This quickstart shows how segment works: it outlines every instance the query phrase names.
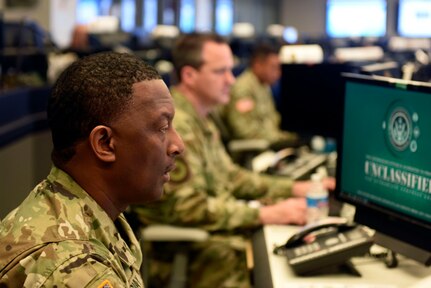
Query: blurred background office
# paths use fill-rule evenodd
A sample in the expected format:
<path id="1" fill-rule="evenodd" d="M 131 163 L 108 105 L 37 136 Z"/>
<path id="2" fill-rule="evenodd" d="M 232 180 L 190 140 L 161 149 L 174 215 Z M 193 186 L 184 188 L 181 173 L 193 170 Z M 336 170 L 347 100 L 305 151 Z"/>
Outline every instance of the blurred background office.
<path id="1" fill-rule="evenodd" d="M 281 81 L 273 87 L 275 100 L 282 117 L 282 128 L 308 136 L 316 134 L 337 139 L 340 111 L 338 103 L 343 92 L 340 82 L 340 72 L 357 72 L 424 81 L 430 81 L 431 0 L 166 0 L 0 0 L 0 49 L 1 53 L 0 104 L 0 193 L 2 199 L 8 199 L 0 204 L 0 219 L 21 201 L 32 187 L 48 173 L 50 164 L 49 155 L 51 147 L 44 109 L 50 86 L 62 69 L 80 57 L 99 51 L 112 50 L 135 53 L 157 67 L 168 85 L 173 83 L 170 47 L 180 34 L 195 31 L 215 31 L 228 39 L 236 60 L 234 74 L 238 75 L 248 65 L 248 58 L 255 44 L 264 42 L 280 48 L 280 59 L 283 64 Z M 292 121 L 302 115 L 309 115 L 301 121 Z M 317 99 L 313 95 L 326 95 Z"/>

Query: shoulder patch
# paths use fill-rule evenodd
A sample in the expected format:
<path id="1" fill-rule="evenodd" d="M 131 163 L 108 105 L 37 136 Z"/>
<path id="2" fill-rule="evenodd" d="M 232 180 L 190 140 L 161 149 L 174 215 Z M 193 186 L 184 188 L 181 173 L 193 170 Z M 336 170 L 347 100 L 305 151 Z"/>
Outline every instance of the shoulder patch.
<path id="1" fill-rule="evenodd" d="M 235 104 L 235 107 L 237 111 L 241 113 L 245 113 L 253 110 L 255 106 L 255 101 L 249 98 L 239 99 Z"/>
<path id="2" fill-rule="evenodd" d="M 100 288 L 113 288 L 113 286 L 110 282 L 109 280 L 105 280 L 97 287 Z"/>
<path id="3" fill-rule="evenodd" d="M 170 183 L 175 184 L 180 184 L 184 182 L 189 179 L 190 175 L 190 170 L 187 163 L 186 162 L 183 158 L 177 158 L 175 162 L 176 168 L 172 171 L 170 173 Z"/>

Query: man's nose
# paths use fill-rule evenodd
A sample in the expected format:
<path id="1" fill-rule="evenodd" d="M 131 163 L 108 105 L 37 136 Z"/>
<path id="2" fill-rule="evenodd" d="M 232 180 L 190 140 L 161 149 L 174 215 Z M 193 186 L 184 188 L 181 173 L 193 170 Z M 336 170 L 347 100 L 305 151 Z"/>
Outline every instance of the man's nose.
<path id="1" fill-rule="evenodd" d="M 173 138 L 171 142 L 172 144 L 170 148 L 169 155 L 177 156 L 182 154 L 184 152 L 185 148 L 184 143 L 181 137 L 175 129 L 174 128 L 173 134 Z"/>

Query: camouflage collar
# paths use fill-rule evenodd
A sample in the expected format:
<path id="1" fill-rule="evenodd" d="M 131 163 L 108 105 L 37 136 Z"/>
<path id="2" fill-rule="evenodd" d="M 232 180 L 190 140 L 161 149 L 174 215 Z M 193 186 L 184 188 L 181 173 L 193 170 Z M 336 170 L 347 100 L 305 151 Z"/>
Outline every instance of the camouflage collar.
<path id="1" fill-rule="evenodd" d="M 136 262 L 140 265 L 139 244 L 132 230 L 123 214 L 120 214 L 118 218 L 113 222 L 108 215 L 88 193 L 66 173 L 57 167 L 53 166 L 47 178 L 53 185 L 53 193 L 57 192 L 70 199 L 74 203 L 79 206 L 82 213 L 78 213 L 74 220 L 78 221 L 73 225 L 81 225 L 82 229 L 86 233 L 73 232 L 72 230 L 67 233 L 65 232 L 61 236 L 69 238 L 67 235 L 75 234 L 77 239 L 82 240 L 98 239 L 100 241 L 113 252 L 117 254 L 123 262 L 130 266 Z M 121 233 L 116 227 L 120 227 Z M 83 214 L 83 218 L 78 217 Z M 126 244 L 125 240 L 130 242 Z"/>

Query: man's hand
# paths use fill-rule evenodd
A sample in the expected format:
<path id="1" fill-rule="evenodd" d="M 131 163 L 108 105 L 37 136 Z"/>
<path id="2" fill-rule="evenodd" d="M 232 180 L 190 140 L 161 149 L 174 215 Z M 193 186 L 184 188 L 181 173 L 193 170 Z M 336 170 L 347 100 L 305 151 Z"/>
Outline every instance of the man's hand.
<path id="1" fill-rule="evenodd" d="M 290 198 L 273 205 L 265 206 L 261 207 L 259 217 L 262 224 L 295 224 L 302 225 L 306 223 L 306 202 L 305 198 Z"/>
<path id="2" fill-rule="evenodd" d="M 312 181 L 295 181 L 292 187 L 292 195 L 298 197 L 305 197 L 312 183 Z M 333 177 L 327 177 L 322 180 L 323 185 L 328 191 L 332 191 L 335 190 L 336 182 L 335 178 Z"/>

